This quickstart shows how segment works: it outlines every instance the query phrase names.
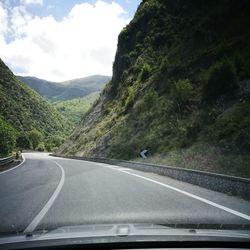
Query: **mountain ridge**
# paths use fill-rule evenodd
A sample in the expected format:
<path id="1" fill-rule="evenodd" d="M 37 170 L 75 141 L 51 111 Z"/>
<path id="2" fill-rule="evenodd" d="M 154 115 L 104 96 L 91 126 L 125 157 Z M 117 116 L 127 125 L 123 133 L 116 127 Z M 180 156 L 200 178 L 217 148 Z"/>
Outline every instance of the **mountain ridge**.
<path id="1" fill-rule="evenodd" d="M 53 101 L 64 100 L 68 100 L 76 98 L 83 97 L 93 92 L 100 91 L 104 88 L 105 84 L 107 84 L 111 78 L 109 76 L 99 75 L 93 75 L 88 77 L 78 78 L 62 82 L 53 82 L 30 76 L 17 76 L 18 78 L 41 95 L 49 100 Z"/>

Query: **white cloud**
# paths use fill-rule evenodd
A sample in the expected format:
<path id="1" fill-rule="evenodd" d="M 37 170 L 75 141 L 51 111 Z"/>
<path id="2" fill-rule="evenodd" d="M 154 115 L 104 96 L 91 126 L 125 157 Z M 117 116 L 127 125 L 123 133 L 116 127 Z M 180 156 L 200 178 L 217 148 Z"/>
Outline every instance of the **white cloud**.
<path id="1" fill-rule="evenodd" d="M 116 49 L 118 35 L 121 29 L 126 25 L 128 21 L 123 14 L 125 13 L 121 6 L 114 2 L 110 3 L 99 0 L 93 5 L 86 3 L 75 5 L 67 16 L 60 21 L 55 20 L 52 16 L 44 17 L 33 17 L 27 11 L 24 6 L 19 6 L 11 11 L 10 25 L 14 35 L 15 39 L 8 44 L 4 42 L 3 35 L 0 34 L 0 56 L 17 74 L 22 72 L 14 69 L 21 69 L 26 75 L 30 75 L 54 81 L 60 81 L 95 74 L 101 74 L 112 75 L 112 64 Z"/>
<path id="2" fill-rule="evenodd" d="M 21 5 L 22 6 L 17 6 L 10 10 L 11 14 L 10 22 L 11 24 L 11 28 L 14 33 L 14 35 L 18 37 L 20 35 L 22 35 L 24 29 L 32 19 L 32 17 L 27 11 L 25 7 Z"/>
<path id="3" fill-rule="evenodd" d="M 36 4 L 44 5 L 43 4 L 43 0 L 21 0 L 21 3 L 25 5 Z"/>
<path id="4" fill-rule="evenodd" d="M 0 35 L 2 35 L 6 33 L 8 29 L 8 15 L 7 10 L 3 7 L 1 3 L 0 4 L 0 25 L 1 23 L 0 28 Z"/>

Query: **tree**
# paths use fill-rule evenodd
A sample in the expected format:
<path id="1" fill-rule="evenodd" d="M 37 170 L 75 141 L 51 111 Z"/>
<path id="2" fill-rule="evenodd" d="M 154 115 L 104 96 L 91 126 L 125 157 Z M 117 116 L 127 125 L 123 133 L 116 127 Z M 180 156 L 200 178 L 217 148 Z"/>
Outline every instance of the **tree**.
<path id="1" fill-rule="evenodd" d="M 45 146 L 43 142 L 40 142 L 36 148 L 36 150 L 41 152 L 45 151 Z"/>
<path id="2" fill-rule="evenodd" d="M 12 153 L 13 150 L 15 146 L 16 137 L 16 133 L 14 129 L 10 124 L 5 121 L 0 117 L 0 154 L 2 157 L 7 156 Z"/>
<path id="3" fill-rule="evenodd" d="M 35 149 L 36 149 L 38 145 L 41 141 L 43 136 L 41 135 L 43 134 L 36 129 L 33 129 L 29 134 L 29 139 L 32 145 L 32 148 Z"/>
<path id="4" fill-rule="evenodd" d="M 16 146 L 21 149 L 30 149 L 31 147 L 31 143 L 28 136 L 26 135 L 28 134 L 20 134 L 17 138 L 16 142 Z"/>

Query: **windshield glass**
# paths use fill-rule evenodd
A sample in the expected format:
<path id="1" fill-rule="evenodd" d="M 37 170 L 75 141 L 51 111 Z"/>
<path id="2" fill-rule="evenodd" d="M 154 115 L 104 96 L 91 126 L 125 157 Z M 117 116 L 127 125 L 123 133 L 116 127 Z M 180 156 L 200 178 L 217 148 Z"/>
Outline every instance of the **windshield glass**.
<path id="1" fill-rule="evenodd" d="M 0 216 L 0 236 L 55 232 L 71 232 L 83 235 L 104 236 L 108 233 L 119 235 L 130 234 L 139 235 L 159 234 L 180 233 L 177 229 L 222 230 L 229 232 L 242 230 L 247 233 L 250 228 L 250 36 L 250 0 L 239 1 L 151 0 L 136 1 L 108 0 L 74 0 L 70 1 L 42 0 L 2 0 L 0 4 Z"/>

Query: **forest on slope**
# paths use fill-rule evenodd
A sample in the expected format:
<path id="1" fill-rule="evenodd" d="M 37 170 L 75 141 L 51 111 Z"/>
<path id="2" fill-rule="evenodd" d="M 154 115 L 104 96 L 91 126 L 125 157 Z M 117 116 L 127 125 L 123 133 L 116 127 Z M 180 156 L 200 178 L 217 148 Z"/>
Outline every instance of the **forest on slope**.
<path id="1" fill-rule="evenodd" d="M 250 105 L 249 101 L 250 71 L 250 2 L 246 0 L 239 1 L 233 0 L 220 0 L 216 1 L 194 0 L 187 1 L 183 0 L 144 0 L 140 5 L 134 18 L 120 33 L 111 82 L 106 86 L 99 99 L 85 116 L 70 138 L 60 148 L 59 153 L 68 155 L 91 156 L 125 159 L 137 159 L 141 149 L 148 149 L 151 155 L 147 161 L 222 173 L 245 176 L 250 176 L 249 162 L 250 142 Z"/>
<path id="2" fill-rule="evenodd" d="M 102 75 L 93 75 L 91 76 L 74 79 L 62 82 L 52 82 L 41 79 L 35 77 L 23 76 L 17 76 L 19 79 L 42 96 L 48 101 L 62 114 L 72 123 L 72 129 L 79 124 L 82 117 L 88 110 L 96 100 L 101 92 L 105 86 L 111 79 L 111 77 Z"/>
<path id="3" fill-rule="evenodd" d="M 66 81 L 62 82 L 53 82 L 41 79 L 35 77 L 25 76 L 17 76 L 18 79 L 25 83 L 31 88 L 48 100 L 52 102 L 56 102 L 70 100 L 83 97 L 88 95 L 94 92 L 101 91 L 105 86 L 111 79 L 109 76 L 99 75 L 94 75 L 90 76 Z"/>
<path id="4" fill-rule="evenodd" d="M 54 102 L 52 104 L 57 110 L 71 121 L 72 125 L 77 126 L 81 120 L 84 114 L 88 111 L 98 98 L 100 94 L 100 91 L 96 91 L 98 92 L 93 92 L 90 94 L 86 96 L 80 98 L 76 98 L 62 101 L 62 100 Z"/>
<path id="5" fill-rule="evenodd" d="M 43 98 L 34 91 L 19 80 L 17 78 L 4 63 L 0 58 L 0 139 L 0 156 L 5 156 L 11 154 L 13 149 L 25 149 L 50 150 L 61 144 L 64 140 L 65 136 L 69 134 L 71 126 L 69 121 L 65 118 Z"/>

